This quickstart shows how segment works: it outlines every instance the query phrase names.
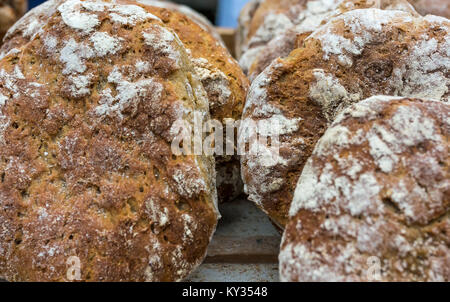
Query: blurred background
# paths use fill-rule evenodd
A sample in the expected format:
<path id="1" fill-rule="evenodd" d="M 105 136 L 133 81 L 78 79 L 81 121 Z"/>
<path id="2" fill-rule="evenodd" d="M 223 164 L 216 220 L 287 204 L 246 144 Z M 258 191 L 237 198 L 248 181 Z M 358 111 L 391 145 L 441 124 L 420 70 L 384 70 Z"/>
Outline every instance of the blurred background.
<path id="1" fill-rule="evenodd" d="M 218 26 L 235 28 L 237 25 L 237 20 L 240 11 L 245 4 L 251 0 L 175 0 L 171 2 L 175 2 L 189 6 L 205 15 L 207 17 L 215 24 Z M 29 0 L 29 8 L 32 8 L 46 1 L 42 0 Z"/>

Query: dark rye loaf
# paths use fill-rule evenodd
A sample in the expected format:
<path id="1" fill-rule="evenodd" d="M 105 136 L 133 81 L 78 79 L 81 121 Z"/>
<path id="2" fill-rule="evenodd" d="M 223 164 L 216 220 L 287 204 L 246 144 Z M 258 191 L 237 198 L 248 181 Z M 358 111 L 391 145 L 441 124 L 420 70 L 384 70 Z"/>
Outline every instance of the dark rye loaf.
<path id="1" fill-rule="evenodd" d="M 157 17 L 140 6 L 97 1 L 75 1 L 64 2 L 30 41 L 6 55 L 0 62 L 0 205 L 0 276 L 11 281 L 66 281 L 71 279 L 67 272 L 74 256 L 80 260 L 82 281 L 174 281 L 183 279 L 203 261 L 218 218 L 213 158 L 205 156 L 175 156 L 170 149 L 175 134 L 171 130 L 175 121 L 183 119 L 192 124 L 193 112 L 197 111 L 209 118 L 208 98 L 185 47 L 174 32 Z"/>

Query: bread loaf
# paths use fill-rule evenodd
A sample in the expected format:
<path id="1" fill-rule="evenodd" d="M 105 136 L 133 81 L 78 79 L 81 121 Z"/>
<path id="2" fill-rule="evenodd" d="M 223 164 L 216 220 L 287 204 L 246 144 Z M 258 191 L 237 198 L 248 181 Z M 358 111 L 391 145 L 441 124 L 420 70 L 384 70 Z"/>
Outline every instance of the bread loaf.
<path id="1" fill-rule="evenodd" d="M 5 56 L 0 62 L 0 202 L 2 210 L 0 216 L 0 277 L 13 281 L 180 281 L 201 263 L 217 223 L 218 216 L 213 157 L 192 155 L 176 156 L 170 147 L 175 135 L 173 125 L 181 119 L 192 126 L 194 110 L 209 119 L 208 99 L 187 50 L 174 31 L 142 6 L 91 0 L 87 1 L 71 0 L 56 6 L 55 12 L 31 40 Z"/>
<path id="2" fill-rule="evenodd" d="M 245 74 L 247 74 L 249 69 L 252 64 L 255 55 L 257 55 L 264 45 L 293 26 L 296 19 L 302 10 L 304 10 L 307 0 L 264 0 L 258 5 L 256 10 L 254 13 L 248 28 L 248 32 L 247 36 L 243 42 L 241 49 L 242 54 L 239 59 L 239 63 Z M 328 0 L 327 2 L 337 2 L 337 0 Z"/>
<path id="3" fill-rule="evenodd" d="M 413 99 L 376 96 L 352 106 L 342 112 L 320 140 L 305 167 L 298 183 L 290 212 L 291 219 L 284 233 L 280 256 L 280 272 L 282 281 L 391 281 L 402 282 L 421 281 L 450 282 L 450 159 L 449 155 L 450 123 L 450 106 L 446 103 Z"/>
<path id="4" fill-rule="evenodd" d="M 227 119 L 240 120 L 249 84 L 238 64 L 231 56 L 222 43 L 211 34 L 214 30 L 194 21 L 200 18 L 198 14 L 194 15 L 195 20 L 191 19 L 191 15 L 185 16 L 186 9 L 180 6 L 166 2 L 143 0 L 135 3 L 146 7 L 146 10 L 158 17 L 177 34 L 183 44 L 187 49 L 203 85 L 208 95 L 210 110 L 212 118 L 222 123 Z M 47 3 L 33 10 L 23 18 L 19 22 L 8 34 L 5 39 L 5 45 L 1 48 L 0 53 L 5 54 L 24 44 L 35 35 L 39 34 L 39 27 L 34 27 L 34 24 L 45 22 L 55 9 L 57 3 L 64 2 L 61 0 L 53 0 L 55 3 Z M 217 156 L 218 187 L 219 197 L 222 202 L 231 200 L 243 193 L 243 186 L 239 171 L 240 167 L 239 159 L 235 156 Z M 159 6 L 150 6 L 155 4 Z"/>
<path id="5" fill-rule="evenodd" d="M 248 64 L 250 67 L 248 73 L 251 82 L 274 60 L 279 57 L 283 58 L 289 55 L 294 49 L 302 46 L 305 39 L 315 30 L 333 18 L 341 14 L 351 10 L 369 8 L 378 8 L 386 10 L 399 10 L 407 12 L 417 16 L 418 14 L 410 4 L 405 0 L 342 0 L 331 2 L 328 0 L 320 0 L 316 1 L 308 1 L 306 6 L 297 19 L 296 23 L 293 27 L 278 35 L 260 49 L 256 55 L 249 59 Z"/>
<path id="6" fill-rule="evenodd" d="M 252 84 L 244 111 L 243 119 L 250 121 L 267 120 L 278 125 L 273 131 L 280 135 L 280 143 L 279 154 L 272 154 L 276 159 L 267 164 L 260 155 L 266 151 L 263 146 L 259 153 L 254 154 L 248 153 L 242 156 L 242 175 L 249 198 L 266 212 L 281 228 L 286 224 L 295 186 L 306 162 L 318 141 L 339 112 L 354 103 L 377 94 L 421 97 L 438 101 L 448 102 L 450 81 L 448 74 L 450 69 L 449 38 L 450 22 L 446 19 L 434 16 L 416 17 L 404 12 L 373 9 L 362 9 L 348 12 L 331 20 L 305 40 L 304 47 L 294 50 L 287 58 L 275 60 Z M 244 135 L 241 139 L 241 145 L 250 143 Z"/>
<path id="7" fill-rule="evenodd" d="M 2 40 L 8 29 L 26 12 L 27 8 L 27 0 L 0 0 L 0 45 L 2 44 Z"/>
<path id="8" fill-rule="evenodd" d="M 40 5 L 30 10 L 11 27 L 6 34 L 3 41 L 3 44 L 0 49 L 0 59 L 9 52 L 15 52 L 23 45 L 27 43 L 37 34 L 41 33 L 44 25 L 49 18 L 57 12 L 57 7 L 65 0 L 49 0 L 44 2 Z"/>

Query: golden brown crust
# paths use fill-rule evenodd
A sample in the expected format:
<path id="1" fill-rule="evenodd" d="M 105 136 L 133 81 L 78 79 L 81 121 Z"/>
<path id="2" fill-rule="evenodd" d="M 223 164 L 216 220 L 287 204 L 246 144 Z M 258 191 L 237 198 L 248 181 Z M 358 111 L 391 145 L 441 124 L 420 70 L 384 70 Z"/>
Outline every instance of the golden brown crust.
<path id="1" fill-rule="evenodd" d="M 255 57 L 264 46 L 275 37 L 284 32 L 296 24 L 297 19 L 305 8 L 308 0 L 284 0 L 280 1 L 276 0 L 265 0 L 258 4 L 257 5 L 248 26 L 244 28 L 243 34 L 247 35 L 242 38 L 241 55 L 239 58 L 239 63 L 245 74 L 247 74 Z M 337 2 L 337 0 L 330 0 L 333 2 Z"/>
<path id="2" fill-rule="evenodd" d="M 267 167 L 257 156 L 242 156 L 242 174 L 251 200 L 257 203 L 279 226 L 284 226 L 296 183 L 306 161 L 311 154 L 316 144 L 338 112 L 351 104 L 376 94 L 417 96 L 448 102 L 450 93 L 448 73 L 450 68 L 447 50 L 449 43 L 448 34 L 450 25 L 447 19 L 432 17 L 422 18 L 398 11 L 388 11 L 375 9 L 353 10 L 335 18 L 317 31 L 306 40 L 304 47 L 296 49 L 284 60 L 275 60 L 252 84 L 244 112 L 244 119 L 256 120 L 277 118 L 282 125 L 280 157 L 279 163 Z"/>
<path id="3" fill-rule="evenodd" d="M 20 47 L 31 40 L 34 35 L 39 32 L 42 27 L 51 16 L 56 13 L 57 7 L 65 0 L 48 0 L 29 11 L 10 28 L 3 40 L 3 44 L 0 49 L 0 57 L 4 56 L 8 52 Z"/>
<path id="4" fill-rule="evenodd" d="M 277 14 L 284 15 L 291 20 L 295 18 L 299 11 L 300 11 L 304 8 L 306 3 L 309 0 L 265 0 L 260 4 L 253 17 L 251 23 L 248 38 L 251 39 L 257 32 L 266 21 L 267 15 L 273 15 Z"/>
<path id="5" fill-rule="evenodd" d="M 199 70 L 199 73 L 203 73 L 203 84 L 208 94 L 210 105 L 211 117 L 222 122 L 227 118 L 240 119 L 242 112 L 248 87 L 248 81 L 236 61 L 232 58 L 227 50 L 209 33 L 204 30 L 187 16 L 183 14 L 169 9 L 151 6 L 146 6 L 149 11 L 158 17 L 168 26 L 175 31 L 187 49 L 189 49 L 193 58 L 200 60 L 194 62 Z M 213 76 L 216 70 L 220 71 L 222 75 Z M 230 91 L 223 94 L 222 89 L 227 89 Z M 207 60 L 202 63 L 202 59 Z"/>
<path id="6" fill-rule="evenodd" d="M 80 279 L 86 281 L 170 281 L 182 279 L 202 261 L 217 222 L 216 196 L 213 158 L 204 156 L 176 156 L 171 152 L 172 126 L 180 117 L 191 123 L 194 110 L 209 118 L 207 97 L 184 46 L 169 27 L 141 7 L 97 1 L 74 1 L 65 2 L 37 35 L 17 52 L 8 54 L 0 63 L 0 158 L 0 202 L 4 211 L 0 211 L 0 276 L 13 281 L 69 281 L 70 257 L 77 256 L 81 263 Z"/>
<path id="7" fill-rule="evenodd" d="M 380 96 L 375 96 L 350 107 L 340 114 L 318 143 L 299 180 L 290 212 L 291 218 L 284 235 L 280 256 L 280 272 L 282 281 L 432 281 L 448 282 L 450 278 L 450 161 L 449 153 L 450 123 L 450 105 L 440 102 Z"/>
<path id="8" fill-rule="evenodd" d="M 4 36 L 8 30 L 26 11 L 28 6 L 26 0 L 0 0 L 0 46 Z"/>

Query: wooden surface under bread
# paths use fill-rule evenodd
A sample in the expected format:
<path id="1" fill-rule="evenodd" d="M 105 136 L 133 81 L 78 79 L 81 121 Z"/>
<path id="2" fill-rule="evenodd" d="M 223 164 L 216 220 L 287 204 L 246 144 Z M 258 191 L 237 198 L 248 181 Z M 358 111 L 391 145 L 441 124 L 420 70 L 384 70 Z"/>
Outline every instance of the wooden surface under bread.
<path id="1" fill-rule="evenodd" d="M 246 200 L 242 199 L 220 205 L 220 209 L 222 216 L 218 228 L 208 249 L 208 255 L 205 261 L 187 280 L 194 282 L 206 281 L 211 282 L 273 282 L 278 281 L 278 255 L 281 236 L 271 223 L 265 214 L 252 203 Z"/>

